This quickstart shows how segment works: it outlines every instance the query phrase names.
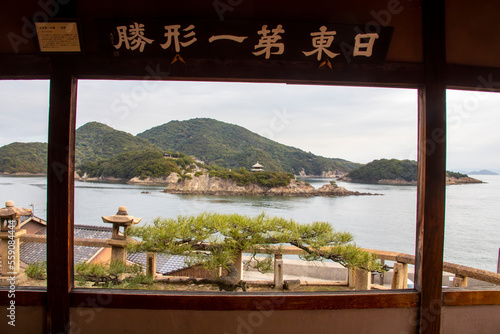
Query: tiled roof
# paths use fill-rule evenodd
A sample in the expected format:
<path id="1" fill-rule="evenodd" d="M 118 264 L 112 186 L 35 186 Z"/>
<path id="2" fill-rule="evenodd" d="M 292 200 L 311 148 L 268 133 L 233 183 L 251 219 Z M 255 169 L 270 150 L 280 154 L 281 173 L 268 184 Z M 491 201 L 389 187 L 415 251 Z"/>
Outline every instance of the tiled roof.
<path id="1" fill-rule="evenodd" d="M 74 234 L 75 238 L 84 238 L 103 239 L 107 239 L 111 238 L 112 229 L 111 227 L 103 226 L 78 225 L 74 225 Z"/>
<path id="2" fill-rule="evenodd" d="M 22 224 L 27 220 L 33 216 L 30 215 L 23 215 L 25 216 L 21 216 L 20 219 L 20 224 Z"/>
<path id="3" fill-rule="evenodd" d="M 157 255 L 156 272 L 165 275 L 170 274 L 183 269 L 190 267 L 185 256 L 175 255 L 170 255 L 158 253 Z M 145 268 L 146 264 L 147 257 L 146 253 L 131 253 L 127 255 L 127 260 L 141 265 Z"/>
<path id="4" fill-rule="evenodd" d="M 20 246 L 20 257 L 21 261 L 27 264 L 31 264 L 37 262 L 42 262 L 46 261 L 46 244 L 42 243 L 23 242 Z M 91 226 L 83 225 L 75 225 L 74 232 L 75 238 L 83 238 L 106 239 L 110 239 L 112 229 L 109 227 Z M 99 247 L 74 246 L 74 264 L 79 263 L 83 261 L 87 261 L 97 254 L 102 249 Z M 34 234 L 46 235 L 46 228 L 43 227 Z"/>
<path id="5" fill-rule="evenodd" d="M 169 274 L 189 267 L 186 256 L 159 254 L 157 256 L 157 273 L 164 274 Z M 27 264 L 46 261 L 46 243 L 23 242 L 20 246 L 20 260 Z M 112 227 L 82 225 L 74 225 L 74 238 L 108 239 L 111 238 L 112 231 Z M 79 263 L 83 261 L 87 261 L 96 255 L 102 248 L 98 247 L 74 246 L 74 264 Z M 129 253 L 127 259 L 128 261 L 142 265 L 145 269 L 147 257 L 146 253 Z M 42 226 L 40 230 L 35 233 L 39 235 L 46 235 L 46 227 Z"/>
<path id="6" fill-rule="evenodd" d="M 42 243 L 23 242 L 20 246 L 20 260 L 27 264 L 32 264 L 36 262 L 42 262 L 46 261 L 46 244 Z"/>

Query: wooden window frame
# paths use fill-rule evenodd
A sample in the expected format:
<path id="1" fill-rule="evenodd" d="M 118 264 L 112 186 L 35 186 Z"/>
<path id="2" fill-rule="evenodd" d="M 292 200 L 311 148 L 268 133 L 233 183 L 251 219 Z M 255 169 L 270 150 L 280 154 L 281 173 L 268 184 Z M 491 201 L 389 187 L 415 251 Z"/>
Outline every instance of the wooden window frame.
<path id="1" fill-rule="evenodd" d="M 321 79 L 289 79 L 292 83 L 315 84 L 341 84 L 417 88 L 419 92 L 418 126 L 419 168 L 416 252 L 416 289 L 404 291 L 365 291 L 357 293 L 295 293 L 286 295 L 283 302 L 276 305 L 276 310 L 357 309 L 375 308 L 420 308 L 420 325 L 426 321 L 425 317 L 431 309 L 436 320 L 419 327 L 419 333 L 440 333 L 441 306 L 500 305 L 500 291 L 447 291 L 443 293 L 441 289 L 441 275 L 443 262 L 446 146 L 445 138 L 446 124 L 446 88 L 476 88 L 478 75 L 500 75 L 500 69 L 446 65 L 444 0 L 437 1 L 423 0 L 423 64 L 386 64 L 383 69 L 364 67 L 347 70 L 337 76 L 335 83 Z M 50 67 L 49 147 L 47 185 L 47 246 L 48 274 L 47 289 L 21 288 L 16 292 L 16 305 L 47 307 L 47 332 L 66 333 L 70 322 L 70 308 L 78 307 L 91 298 L 98 298 L 104 294 L 113 296 L 112 300 L 101 307 L 116 308 L 205 310 L 256 310 L 256 303 L 284 297 L 275 293 L 223 293 L 196 293 L 74 289 L 73 282 L 74 169 L 77 78 L 121 79 L 144 78 L 144 63 L 128 63 L 111 64 L 90 58 L 75 61 L 73 56 L 28 57 L 16 56 L 1 56 L 4 61 L 0 63 L 0 78 L 31 79 L 47 78 L 44 68 Z M 0 291 L 0 305 L 9 305 L 8 291 L 4 289 Z M 271 77 L 252 79 L 257 82 L 284 81 L 285 73 L 281 79 Z M 222 77 L 219 80 L 234 81 L 234 78 Z M 202 79 L 218 78 L 215 74 Z M 430 151 L 429 140 L 434 144 Z"/>

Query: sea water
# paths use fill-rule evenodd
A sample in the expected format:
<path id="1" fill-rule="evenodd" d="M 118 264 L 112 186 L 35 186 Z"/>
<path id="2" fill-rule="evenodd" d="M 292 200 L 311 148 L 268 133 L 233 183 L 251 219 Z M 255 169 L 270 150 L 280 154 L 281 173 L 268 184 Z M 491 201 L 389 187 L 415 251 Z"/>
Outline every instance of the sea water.
<path id="1" fill-rule="evenodd" d="M 337 182 L 346 189 L 381 194 L 376 196 L 316 197 L 213 196 L 165 194 L 160 186 L 151 186 L 85 182 L 75 181 L 75 224 L 96 225 L 103 226 L 102 216 L 115 214 L 119 206 L 127 206 L 129 214 L 142 218 L 141 224 L 146 224 L 156 217 L 173 217 L 207 212 L 236 213 L 253 216 L 264 212 L 269 215 L 290 218 L 302 223 L 321 221 L 329 222 L 336 229 L 352 233 L 359 247 L 415 254 L 417 186 L 368 185 Z M 496 272 L 497 261 L 500 242 L 500 176 L 477 176 L 486 183 L 447 186 L 445 242 L 444 256 L 446 261 Z M 17 206 L 33 208 L 36 216 L 46 219 L 46 177 L 0 176 L 0 201 L 13 200 Z M 331 180 L 323 178 L 310 178 L 305 180 L 317 188 Z"/>

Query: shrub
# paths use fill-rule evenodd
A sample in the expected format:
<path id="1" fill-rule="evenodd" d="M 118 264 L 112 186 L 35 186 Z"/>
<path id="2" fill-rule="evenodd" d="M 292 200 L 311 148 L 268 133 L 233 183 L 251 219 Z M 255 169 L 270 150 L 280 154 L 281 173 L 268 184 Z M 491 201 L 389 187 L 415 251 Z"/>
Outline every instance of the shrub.
<path id="1" fill-rule="evenodd" d="M 31 264 L 29 264 L 25 270 L 25 273 L 28 278 L 32 279 L 41 280 L 45 280 L 46 278 L 46 261 L 42 262 L 35 262 Z"/>
<path id="2" fill-rule="evenodd" d="M 79 282 L 88 282 L 86 281 L 94 282 L 94 285 L 103 285 L 106 287 L 111 287 L 131 280 L 134 281 L 136 276 L 143 275 L 141 265 L 128 265 L 121 261 L 112 261 L 108 264 L 100 263 L 92 263 L 80 262 L 75 267 L 75 279 Z M 122 281 L 120 277 L 123 274 L 129 274 L 131 276 Z"/>
<path id="3" fill-rule="evenodd" d="M 291 179 L 295 179 L 294 178 L 293 174 L 289 173 L 277 172 L 270 172 L 266 171 L 260 172 L 250 172 L 243 168 L 235 170 L 211 170 L 209 174 L 211 178 L 212 177 L 218 177 L 222 179 L 228 179 L 232 180 L 236 182 L 238 186 L 243 186 L 251 184 L 257 184 L 261 186 L 268 187 L 286 186 L 290 184 Z"/>

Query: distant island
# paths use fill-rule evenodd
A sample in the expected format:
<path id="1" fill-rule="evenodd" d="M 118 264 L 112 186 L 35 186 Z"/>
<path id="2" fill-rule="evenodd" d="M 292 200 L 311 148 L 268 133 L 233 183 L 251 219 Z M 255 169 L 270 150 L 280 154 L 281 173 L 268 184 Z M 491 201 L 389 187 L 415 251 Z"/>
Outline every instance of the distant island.
<path id="1" fill-rule="evenodd" d="M 301 197 L 324 196 L 340 196 L 363 195 L 378 195 L 370 193 L 363 193 L 356 191 L 350 191 L 343 187 L 338 186 L 334 181 L 324 185 L 317 189 L 306 182 L 292 178 L 287 182 L 278 183 L 274 182 L 271 186 L 269 182 L 261 182 L 261 180 L 268 180 L 265 172 L 252 172 L 259 181 L 250 181 L 243 183 L 237 180 L 249 172 L 241 170 L 236 174 L 236 178 L 216 176 L 213 174 L 203 174 L 191 179 L 185 178 L 179 182 L 176 182 L 174 174 L 172 180 L 163 191 L 167 193 L 182 194 L 216 195 L 273 196 Z"/>
<path id="2" fill-rule="evenodd" d="M 499 174 L 488 170 L 482 169 L 484 170 L 477 171 L 473 171 L 468 173 L 468 175 L 497 175 Z"/>
<path id="3" fill-rule="evenodd" d="M 346 175 L 339 178 L 338 180 L 342 181 L 359 183 L 378 184 L 409 185 L 416 185 L 418 178 L 418 165 L 416 161 L 412 160 L 384 159 L 375 160 L 350 172 Z M 450 185 L 455 184 L 482 183 L 482 181 L 472 178 L 465 174 L 450 171 L 446 171 L 446 183 Z"/>
<path id="4" fill-rule="evenodd" d="M 82 181 L 125 182 L 132 184 L 165 185 L 164 192 L 178 194 L 229 195 L 299 196 L 301 197 L 318 196 L 372 195 L 369 193 L 362 193 L 348 190 L 332 182 L 317 189 L 307 183 L 296 179 L 293 174 L 281 172 L 260 170 L 253 172 L 243 168 L 231 170 L 217 166 L 209 166 L 184 154 L 171 152 L 163 154 L 155 151 L 122 153 L 112 159 L 89 163 L 82 165 L 75 178 Z"/>

